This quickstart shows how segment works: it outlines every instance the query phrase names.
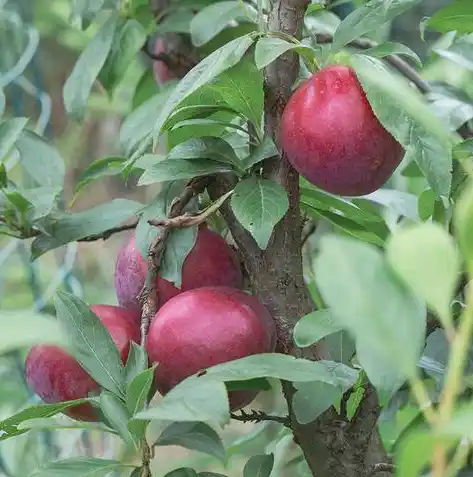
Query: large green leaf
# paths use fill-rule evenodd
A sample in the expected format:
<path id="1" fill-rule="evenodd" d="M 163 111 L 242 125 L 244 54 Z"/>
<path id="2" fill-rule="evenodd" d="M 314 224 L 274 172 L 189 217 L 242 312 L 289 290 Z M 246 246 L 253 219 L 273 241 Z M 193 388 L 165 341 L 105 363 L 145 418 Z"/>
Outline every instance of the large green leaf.
<path id="1" fill-rule="evenodd" d="M 446 48 L 437 47 L 433 48 L 433 51 L 443 58 L 447 59 L 459 65 L 463 68 L 473 71 L 473 34 L 469 34 L 461 37 L 454 41 L 450 47 Z"/>
<path id="2" fill-rule="evenodd" d="M 334 51 L 339 49 L 351 41 L 372 31 L 377 30 L 383 25 L 411 8 L 420 2 L 420 0 L 372 0 L 357 8 L 342 21 L 336 30 L 334 34 L 332 47 Z"/>
<path id="3" fill-rule="evenodd" d="M 216 93 L 221 96 L 222 100 L 233 110 L 239 112 L 254 124 L 258 135 L 260 130 L 263 113 L 264 102 L 263 81 L 263 73 L 257 69 L 251 57 L 244 58 L 234 66 L 221 74 L 213 81 L 209 84 L 209 88 Z"/>
<path id="4" fill-rule="evenodd" d="M 157 420 L 183 422 L 193 421 L 200 422 L 219 422 L 223 424 L 229 421 L 229 405 L 227 393 L 225 386 L 222 382 L 206 380 L 197 380 L 193 378 L 188 378 L 176 386 L 154 405 L 134 416 L 136 419 L 147 420 Z"/>
<path id="5" fill-rule="evenodd" d="M 213 428 L 202 422 L 178 422 L 172 424 L 165 429 L 155 442 L 154 445 L 159 446 L 176 445 L 208 454 L 213 456 L 223 462 L 226 462 L 226 452 L 221 439 Z"/>
<path id="6" fill-rule="evenodd" d="M 118 350 L 108 331 L 87 304 L 75 296 L 64 292 L 58 292 L 55 302 L 58 319 L 65 328 L 70 338 L 71 346 L 69 350 L 87 372 L 104 388 L 121 397 L 125 397 L 124 380 L 124 370 Z"/>
<path id="7" fill-rule="evenodd" d="M 0 161 L 2 161 L 7 154 L 10 153 L 17 140 L 18 140 L 28 121 L 28 118 L 12 118 L 0 122 Z"/>
<path id="8" fill-rule="evenodd" d="M 473 3 L 469 0 L 455 0 L 447 4 L 433 15 L 427 22 L 427 26 L 442 33 L 447 33 L 455 29 L 460 34 L 473 32 Z"/>
<path id="9" fill-rule="evenodd" d="M 254 355 L 217 365 L 207 369 L 204 376 L 193 378 L 197 380 L 242 381 L 265 377 L 297 382 L 304 382 L 319 381 L 342 387 L 353 385 L 357 378 L 357 371 L 343 364 L 330 361 L 319 361 L 315 362 L 304 359 L 297 359 L 291 356 L 275 353 Z"/>
<path id="10" fill-rule="evenodd" d="M 351 332 L 355 338 L 358 360 L 365 370 L 369 378 L 385 399 L 389 398 L 406 379 L 414 374 L 424 340 L 426 324 L 426 315 L 425 308 L 399 280 L 389 268 L 381 254 L 376 248 L 355 240 L 334 236 L 324 236 L 320 242 L 320 253 L 313 264 L 316 271 L 316 280 L 320 293 L 339 323 Z"/>
<path id="11" fill-rule="evenodd" d="M 213 38 L 219 33 L 226 28 L 227 24 L 233 20 L 244 19 L 247 21 L 256 21 L 256 11 L 250 4 L 241 2 L 236 0 L 231 0 L 227 1 L 223 1 L 212 4 L 202 9 L 192 20 L 190 24 L 190 31 L 192 42 L 195 46 L 202 46 Z"/>
<path id="12" fill-rule="evenodd" d="M 400 229 L 393 234 L 387 244 L 387 257 L 391 266 L 405 283 L 436 312 L 444 325 L 452 327 L 450 306 L 459 276 L 460 268 L 460 258 L 453 239 L 440 225 L 433 223 L 423 223 L 417 225 Z"/>
<path id="13" fill-rule="evenodd" d="M 67 112 L 73 119 L 80 120 L 84 117 L 88 100 L 92 87 L 105 63 L 112 47 L 118 20 L 118 16 L 117 12 L 110 12 L 93 39 L 89 41 L 86 48 L 82 53 L 75 65 L 73 71 L 66 81 L 63 92 L 64 104 Z"/>
<path id="14" fill-rule="evenodd" d="M 451 171 L 452 164 L 451 149 L 451 141 L 447 130 L 440 121 L 434 115 L 422 98 L 408 83 L 399 76 L 392 74 L 380 60 L 364 55 L 358 54 L 352 56 L 351 63 L 355 70 L 375 114 L 383 125 L 397 140 L 406 150 L 408 156 L 416 161 L 430 185 L 437 195 L 449 196 L 452 178 Z"/>
<path id="15" fill-rule="evenodd" d="M 139 203 L 124 199 L 115 199 L 115 200 L 79 213 L 59 213 L 46 218 L 41 224 L 47 235 L 41 235 L 34 240 L 32 244 L 32 257 L 36 258 L 48 251 L 70 242 L 76 241 L 89 236 L 100 234 L 112 228 L 120 225 L 130 218 L 144 206 Z"/>
<path id="16" fill-rule="evenodd" d="M 339 331 L 343 328 L 337 321 L 333 314 L 327 309 L 323 310 L 318 310 L 302 317 L 296 324 L 294 328 L 294 340 L 298 347 L 308 347 L 326 336 Z"/>
<path id="17" fill-rule="evenodd" d="M 56 149 L 44 139 L 33 132 L 25 130 L 16 142 L 16 146 L 20 153 L 20 161 L 23 167 L 35 182 L 42 186 L 63 186 L 65 171 L 65 167 L 63 159 Z"/>
<path id="18" fill-rule="evenodd" d="M 197 65 L 189 71 L 172 92 L 163 107 L 154 125 L 154 136 L 158 137 L 163 126 L 172 112 L 182 101 L 223 72 L 237 64 L 254 41 L 254 35 L 250 33 L 231 41 L 212 53 Z"/>
<path id="19" fill-rule="evenodd" d="M 274 464 L 274 454 L 269 454 L 256 455 L 250 458 L 245 465 L 243 472 L 243 477 L 269 477 L 273 468 Z"/>
<path id="20" fill-rule="evenodd" d="M 67 336 L 61 328 L 59 323 L 52 318 L 27 310 L 25 311 L 0 312 L 0 320 L 2 324 L 2 332 L 0 335 L 0 354 L 6 353 L 19 348 L 28 347 L 37 344 L 44 343 L 60 345 L 67 343 Z"/>
<path id="21" fill-rule="evenodd" d="M 40 404 L 29 406 L 4 420 L 0 422 L 0 440 L 4 440 L 17 435 L 22 434 L 28 431 L 28 429 L 20 429 L 18 426 L 25 421 L 33 419 L 46 418 L 53 416 L 63 411 L 72 406 L 88 403 L 90 399 L 79 399 L 77 400 L 70 401 L 54 404 Z"/>
<path id="22" fill-rule="evenodd" d="M 137 449 L 140 436 L 133 435 L 128 426 L 128 424 L 131 418 L 131 414 L 121 399 L 115 395 L 107 391 L 103 391 L 100 396 L 100 407 L 107 421 L 119 434 L 126 444 L 133 446 Z"/>
<path id="23" fill-rule="evenodd" d="M 122 472 L 134 467 L 115 460 L 102 459 L 91 457 L 74 457 L 62 460 L 49 462 L 32 473 L 27 477 L 105 477 L 109 476 L 111 472 Z"/>
<path id="24" fill-rule="evenodd" d="M 239 182 L 231 199 L 231 206 L 235 215 L 238 220 L 254 237 L 260 248 L 265 249 L 269 242 L 274 227 L 284 216 L 288 209 L 289 205 L 287 194 L 283 187 L 272 181 L 251 177 Z"/>

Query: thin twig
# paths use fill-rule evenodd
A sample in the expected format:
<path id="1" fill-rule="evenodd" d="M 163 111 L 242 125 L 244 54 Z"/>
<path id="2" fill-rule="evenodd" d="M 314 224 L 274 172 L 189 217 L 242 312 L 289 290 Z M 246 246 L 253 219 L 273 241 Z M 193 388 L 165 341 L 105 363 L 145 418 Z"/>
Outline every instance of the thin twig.
<path id="1" fill-rule="evenodd" d="M 209 216 L 216 212 L 229 197 L 233 194 L 234 190 L 232 189 L 225 194 L 201 212 L 197 214 L 191 214 L 187 213 L 173 218 L 157 219 L 148 220 L 148 223 L 153 226 L 159 226 L 173 228 L 182 228 L 200 225 L 207 220 Z"/>
<path id="2" fill-rule="evenodd" d="M 136 220 L 131 223 L 110 228 L 100 233 L 87 236 L 77 239 L 78 242 L 89 242 L 96 241 L 101 239 L 106 240 L 116 233 L 118 233 L 136 228 L 138 221 Z M 21 228 L 14 226 L 16 230 L 19 234 L 18 238 L 24 240 L 41 236 L 45 234 L 39 230 L 32 228 Z M 7 223 L 6 219 L 0 215 L 0 223 L 8 224 Z"/>
<path id="3" fill-rule="evenodd" d="M 388 463 L 376 463 L 378 464 L 374 464 L 367 474 L 367 477 L 373 477 L 377 474 L 383 472 L 385 472 L 394 473 L 395 469 L 395 465 Z"/>
<path id="4" fill-rule="evenodd" d="M 155 315 L 159 305 L 155 288 L 155 278 L 161 263 L 165 251 L 167 239 L 171 231 L 171 227 L 165 226 L 160 232 L 150 245 L 148 257 L 148 275 L 146 283 L 138 297 L 142 304 L 141 331 L 141 343 L 144 345 L 151 320 Z M 190 181 L 180 196 L 176 198 L 171 206 L 169 215 L 170 219 L 180 216 L 186 206 L 193 197 L 207 186 L 210 181 L 210 177 L 200 177 Z"/>
<path id="5" fill-rule="evenodd" d="M 253 410 L 249 411 L 239 410 L 240 414 L 230 413 L 230 417 L 235 420 L 242 422 L 253 422 L 257 423 L 266 421 L 270 421 L 279 423 L 283 425 L 288 428 L 291 428 L 291 424 L 289 416 L 279 416 L 269 415 L 261 411 Z"/>

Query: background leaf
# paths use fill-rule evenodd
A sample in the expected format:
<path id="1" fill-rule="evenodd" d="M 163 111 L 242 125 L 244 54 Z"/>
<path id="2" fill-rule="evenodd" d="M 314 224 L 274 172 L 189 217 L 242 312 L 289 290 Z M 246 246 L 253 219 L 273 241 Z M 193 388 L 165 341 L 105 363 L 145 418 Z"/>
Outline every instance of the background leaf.
<path id="1" fill-rule="evenodd" d="M 256 21 L 256 11 L 251 5 L 237 1 L 222 1 L 207 6 L 194 16 L 190 24 L 190 31 L 192 42 L 195 46 L 201 46 L 209 41 L 222 31 L 230 21 L 243 18 L 247 21 Z"/>
<path id="2" fill-rule="evenodd" d="M 154 444 L 157 446 L 176 445 L 208 454 L 215 457 L 221 461 L 226 463 L 226 452 L 223 444 L 219 436 L 213 428 L 202 422 L 178 422 L 170 425 L 165 429 Z"/>
<path id="3" fill-rule="evenodd" d="M 373 247 L 351 239 L 334 236 L 326 236 L 321 239 L 319 255 L 313 264 L 317 271 L 316 280 L 320 293 L 339 323 L 349 330 L 355 338 L 358 359 L 374 386 L 388 397 L 403 383 L 404 379 L 414 373 L 424 340 L 426 323 L 425 308 L 398 280 L 390 270 L 379 252 Z"/>
<path id="4" fill-rule="evenodd" d="M 84 117 L 89 96 L 93 85 L 100 72 L 103 67 L 110 52 L 113 42 L 117 25 L 118 17 L 116 12 L 110 12 L 107 19 L 103 23 L 95 37 L 89 42 L 76 63 L 72 72 L 64 86 L 63 94 L 64 104 L 67 112 L 73 119 L 80 120 Z"/>
<path id="5" fill-rule="evenodd" d="M 454 0 L 436 12 L 427 22 L 427 26 L 439 32 L 444 33 L 454 30 L 461 34 L 464 33 L 473 33 L 473 4 L 468 0 Z"/>
<path id="6" fill-rule="evenodd" d="M 289 204 L 286 192 L 282 186 L 271 181 L 251 177 L 238 183 L 231 198 L 231 205 L 237 219 L 254 237 L 260 248 L 265 249 L 269 242 L 274 227 L 282 218 L 288 210 Z"/>
<path id="7" fill-rule="evenodd" d="M 427 305 L 438 314 L 445 326 L 452 327 L 451 321 L 450 304 L 453 297 L 460 270 L 460 261 L 455 244 L 452 238 L 440 225 L 433 223 L 425 223 L 414 226 L 403 228 L 392 235 L 387 245 L 387 258 L 391 266 L 405 283 L 421 298 L 426 301 Z"/>
<path id="8" fill-rule="evenodd" d="M 92 458 L 94 457 L 71 457 L 73 458 L 50 462 L 33 472 L 29 477 L 82 477 L 86 476 L 101 477 L 106 477 L 112 472 L 125 471 L 129 466 L 115 460 Z"/>
<path id="9" fill-rule="evenodd" d="M 343 328 L 336 320 L 331 311 L 327 309 L 325 310 L 317 310 L 299 319 L 294 328 L 294 340 L 298 347 L 306 347 L 310 346 L 326 336 L 339 331 Z"/>
<path id="10" fill-rule="evenodd" d="M 273 468 L 274 462 L 274 454 L 269 454 L 252 456 L 245 465 L 243 471 L 243 477 L 269 477 Z"/>
<path id="11" fill-rule="evenodd" d="M 73 346 L 68 350 L 79 362 L 84 369 L 104 388 L 121 397 L 125 397 L 124 382 L 124 371 L 119 352 L 112 338 L 99 319 L 86 303 L 75 296 L 64 292 L 58 292 L 55 302 L 58 319 L 65 328 Z"/>

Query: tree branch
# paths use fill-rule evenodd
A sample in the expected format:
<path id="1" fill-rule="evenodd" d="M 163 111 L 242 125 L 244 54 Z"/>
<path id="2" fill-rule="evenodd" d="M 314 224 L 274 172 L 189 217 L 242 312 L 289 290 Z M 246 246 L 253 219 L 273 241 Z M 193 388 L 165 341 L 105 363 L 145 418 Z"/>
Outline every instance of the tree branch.
<path id="1" fill-rule="evenodd" d="M 242 422 L 253 422 L 257 423 L 266 421 L 270 421 L 279 423 L 283 425 L 288 428 L 291 428 L 291 422 L 289 416 L 279 416 L 269 415 L 261 411 L 254 410 L 248 411 L 240 410 L 239 414 L 234 413 L 230 413 L 230 417 L 235 420 Z"/>

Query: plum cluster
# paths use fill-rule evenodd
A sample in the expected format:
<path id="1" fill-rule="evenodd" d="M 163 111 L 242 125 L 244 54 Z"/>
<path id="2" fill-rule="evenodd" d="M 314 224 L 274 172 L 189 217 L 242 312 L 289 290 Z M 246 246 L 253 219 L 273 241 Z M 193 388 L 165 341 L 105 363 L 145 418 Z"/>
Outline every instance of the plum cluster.
<path id="1" fill-rule="evenodd" d="M 150 325 L 145 346 L 151 364 L 158 363 L 154 378 L 153 392 L 157 390 L 163 395 L 186 378 L 211 366 L 255 354 L 274 351 L 276 343 L 275 323 L 269 312 L 259 300 L 243 291 L 243 275 L 239 261 L 234 251 L 220 235 L 203 224 L 199 226 L 195 245 L 185 259 L 182 269 L 182 283 L 181 288 L 157 275 L 155 285 L 159 308 Z M 137 249 L 135 235 L 118 252 L 115 270 L 115 287 L 119 306 L 105 305 L 93 305 L 89 308 L 95 313 L 111 336 L 121 356 L 123 363 L 127 360 L 131 342 L 140 343 L 141 305 L 138 296 L 145 284 L 147 272 L 147 262 Z M 72 356 L 58 346 L 46 345 L 36 345 L 30 351 L 26 360 L 25 372 L 27 381 L 32 390 L 47 404 L 82 398 L 100 393 L 100 387 Z M 89 403 L 68 408 L 65 413 L 77 420 L 96 421 L 100 419 L 98 410 Z M 258 391 L 253 389 L 229 391 L 230 408 L 236 410 L 248 405 L 255 397 Z"/>

